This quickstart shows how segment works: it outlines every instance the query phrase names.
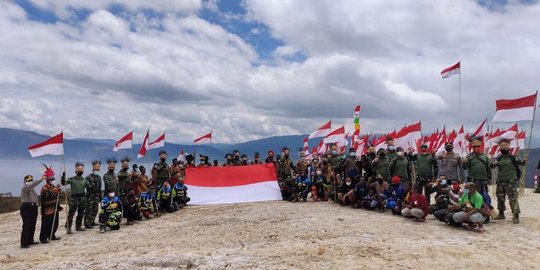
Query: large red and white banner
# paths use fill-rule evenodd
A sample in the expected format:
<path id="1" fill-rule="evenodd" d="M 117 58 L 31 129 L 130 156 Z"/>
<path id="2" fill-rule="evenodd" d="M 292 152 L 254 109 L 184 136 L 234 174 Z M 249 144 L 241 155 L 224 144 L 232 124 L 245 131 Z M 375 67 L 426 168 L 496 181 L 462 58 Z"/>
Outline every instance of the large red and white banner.
<path id="1" fill-rule="evenodd" d="M 272 163 L 258 165 L 223 167 L 209 167 L 187 168 L 186 171 L 185 183 L 188 187 L 188 193 L 191 199 L 190 204 L 224 204 L 265 201 L 282 200 L 281 194 L 277 179 L 275 168 Z"/>
<path id="2" fill-rule="evenodd" d="M 50 138 L 42 142 L 28 147 L 29 152 L 32 157 L 37 157 L 45 155 L 64 155 L 63 140 L 63 131 L 61 133 Z"/>

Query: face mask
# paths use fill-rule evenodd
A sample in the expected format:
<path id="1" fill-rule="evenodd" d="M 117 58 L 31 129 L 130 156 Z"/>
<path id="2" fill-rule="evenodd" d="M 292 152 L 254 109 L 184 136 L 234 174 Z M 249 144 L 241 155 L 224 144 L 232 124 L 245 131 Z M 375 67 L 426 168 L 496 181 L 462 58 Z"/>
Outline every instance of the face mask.
<path id="1" fill-rule="evenodd" d="M 446 185 L 447 181 L 448 180 L 441 180 L 440 183 L 442 185 Z"/>
<path id="2" fill-rule="evenodd" d="M 317 176 L 318 175 L 322 175 L 322 171 L 316 171 Z"/>
<path id="3" fill-rule="evenodd" d="M 394 151 L 395 149 L 395 147 L 393 146 L 388 146 L 388 150 L 390 151 Z"/>
<path id="4" fill-rule="evenodd" d="M 49 184 L 53 186 L 56 186 L 56 182 L 53 180 L 54 181 L 50 181 Z"/>
<path id="5" fill-rule="evenodd" d="M 205 161 L 204 160 L 200 160 L 200 163 L 205 163 Z"/>
<path id="6" fill-rule="evenodd" d="M 165 162 L 166 160 L 166 158 L 160 158 L 161 163 L 162 162 Z"/>
<path id="7" fill-rule="evenodd" d="M 399 156 L 399 157 L 403 156 L 404 153 L 400 151 L 398 153 L 397 151 L 397 156 Z"/>
<path id="8" fill-rule="evenodd" d="M 33 181 L 29 181 L 24 183 L 26 184 L 24 185 L 29 185 L 33 183 Z"/>
<path id="9" fill-rule="evenodd" d="M 465 188 L 464 190 L 463 188 L 463 193 L 465 194 L 469 193 L 469 190 Z"/>
<path id="10" fill-rule="evenodd" d="M 82 176 L 83 174 L 83 172 L 76 172 L 77 177 L 78 176 Z"/>
<path id="11" fill-rule="evenodd" d="M 346 185 L 349 186 L 353 183 L 352 182 L 346 181 Z"/>
<path id="12" fill-rule="evenodd" d="M 459 184 L 452 184 L 452 189 L 455 191 L 459 190 L 460 187 Z"/>
<path id="13" fill-rule="evenodd" d="M 501 152 L 501 154 L 505 155 L 509 154 L 509 150 L 507 149 L 503 149 L 499 151 Z"/>
<path id="14" fill-rule="evenodd" d="M 453 147 L 445 147 L 445 149 L 448 153 L 449 152 L 453 150 Z"/>
<path id="15" fill-rule="evenodd" d="M 351 157 L 356 157 L 356 153 L 352 152 L 348 155 Z"/>
<path id="16" fill-rule="evenodd" d="M 115 194 L 113 191 L 112 193 L 108 193 L 109 198 L 110 197 L 114 197 L 115 195 Z"/>
<path id="17" fill-rule="evenodd" d="M 110 169 L 108 170 L 110 173 L 114 173 L 114 169 Z"/>
<path id="18" fill-rule="evenodd" d="M 337 151 L 333 150 L 332 149 L 332 153 L 331 151 L 332 155 L 337 155 Z"/>
<path id="19" fill-rule="evenodd" d="M 314 159 L 313 161 L 314 163 L 318 163 L 319 160 L 318 159 Z"/>
<path id="20" fill-rule="evenodd" d="M 382 152 L 378 155 L 381 157 L 385 157 L 385 153 L 383 152 Z"/>

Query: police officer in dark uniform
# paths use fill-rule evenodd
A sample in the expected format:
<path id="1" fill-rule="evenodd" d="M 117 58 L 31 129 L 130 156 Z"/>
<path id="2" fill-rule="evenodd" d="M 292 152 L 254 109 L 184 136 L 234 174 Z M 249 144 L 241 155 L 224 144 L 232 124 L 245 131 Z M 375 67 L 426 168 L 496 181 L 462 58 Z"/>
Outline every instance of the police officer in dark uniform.
<path id="1" fill-rule="evenodd" d="M 24 177 L 24 185 L 21 192 L 21 203 L 20 214 L 23 222 L 21 236 L 21 248 L 27 248 L 31 245 L 39 243 L 34 240 L 34 236 L 38 213 L 38 198 L 37 194 L 34 189 L 37 186 L 47 178 L 44 175 L 39 181 L 34 181 L 33 176 L 28 175 Z"/>

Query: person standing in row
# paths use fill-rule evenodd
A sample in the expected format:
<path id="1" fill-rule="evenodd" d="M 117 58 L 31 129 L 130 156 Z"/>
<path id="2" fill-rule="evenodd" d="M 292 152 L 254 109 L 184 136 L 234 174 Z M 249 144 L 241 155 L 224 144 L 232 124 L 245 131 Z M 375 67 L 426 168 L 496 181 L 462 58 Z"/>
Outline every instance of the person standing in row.
<path id="1" fill-rule="evenodd" d="M 75 213 L 77 213 L 76 222 L 76 231 L 86 231 L 82 227 L 82 223 L 84 216 L 85 209 L 86 191 L 85 193 L 86 180 L 82 176 L 84 172 L 84 165 L 78 161 L 75 165 L 76 176 L 71 177 L 66 180 L 64 172 L 62 175 L 61 182 L 63 186 L 70 185 L 70 190 L 71 190 L 68 203 L 69 206 L 68 217 L 66 221 L 67 234 L 72 234 L 72 224 Z"/>
<path id="2" fill-rule="evenodd" d="M 85 178 L 86 182 L 86 204 L 85 217 L 84 224 L 86 229 L 90 229 L 97 225 L 95 222 L 95 220 L 99 210 L 99 204 L 101 200 L 101 187 L 102 185 L 101 180 L 101 176 L 97 173 L 100 171 L 101 163 L 99 160 L 93 160 L 92 163 L 92 173 Z"/>
<path id="3" fill-rule="evenodd" d="M 108 171 L 104 174 L 103 178 L 105 191 L 106 190 L 110 190 L 116 194 L 119 194 L 119 183 L 117 175 L 115 173 L 115 168 L 117 161 L 115 158 L 111 158 L 106 161 L 108 165 Z M 107 192 L 104 192 L 104 194 L 102 198 L 108 196 Z"/>
<path id="4" fill-rule="evenodd" d="M 31 245 L 39 243 L 34 240 L 34 236 L 38 213 L 38 197 L 34 189 L 37 186 L 47 178 L 44 174 L 41 179 L 35 182 L 33 176 L 28 175 L 24 177 L 24 185 L 21 192 L 21 203 L 20 214 L 23 222 L 21 236 L 21 248 L 27 248 Z"/>
<path id="5" fill-rule="evenodd" d="M 61 187 L 60 184 L 56 184 L 54 171 L 50 167 L 45 172 L 46 180 L 46 184 L 42 188 L 40 193 L 41 209 L 41 221 L 40 242 L 44 244 L 49 242 L 49 240 L 60 240 L 60 237 L 56 237 L 55 234 L 57 230 L 59 222 L 59 213 L 62 209 L 59 204 L 59 195 L 61 191 Z"/>

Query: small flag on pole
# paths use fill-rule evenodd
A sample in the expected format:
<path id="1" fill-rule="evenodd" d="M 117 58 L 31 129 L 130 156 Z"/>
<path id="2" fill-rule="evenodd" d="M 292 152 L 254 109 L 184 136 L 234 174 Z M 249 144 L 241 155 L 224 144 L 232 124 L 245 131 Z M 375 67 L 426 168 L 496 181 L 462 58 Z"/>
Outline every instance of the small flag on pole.
<path id="1" fill-rule="evenodd" d="M 119 140 L 114 144 L 113 151 L 115 151 L 115 152 L 121 149 L 128 149 L 132 148 L 133 138 L 133 130 L 125 135 Z"/>
<path id="2" fill-rule="evenodd" d="M 63 131 L 61 133 L 50 138 L 42 142 L 28 147 L 29 152 L 32 157 L 37 157 L 45 155 L 64 155 L 63 140 Z"/>
<path id="3" fill-rule="evenodd" d="M 212 132 L 209 133 L 198 138 L 194 140 L 194 143 L 210 143 L 211 141 L 212 136 Z"/>
<path id="4" fill-rule="evenodd" d="M 514 121 L 529 120 L 533 120 L 534 107 L 536 103 L 537 94 L 535 94 L 528 96 L 516 99 L 504 99 L 496 100 L 496 111 L 494 116 L 493 121 L 508 121 L 512 122 Z"/>
<path id="5" fill-rule="evenodd" d="M 329 121 L 314 132 L 307 138 L 310 139 L 311 139 L 319 137 L 324 137 L 328 135 L 330 133 L 331 129 L 331 121 Z"/>
<path id="6" fill-rule="evenodd" d="M 441 71 L 441 75 L 443 79 L 450 77 L 453 75 L 460 74 L 460 61 L 455 64 Z"/>
<path id="7" fill-rule="evenodd" d="M 142 144 L 138 154 L 137 157 L 138 158 L 144 157 L 148 148 L 149 134 L 149 130 L 148 130 L 145 136 Z"/>
<path id="8" fill-rule="evenodd" d="M 165 145 L 165 132 L 163 132 L 155 141 L 151 142 L 148 146 L 148 150 L 153 149 L 159 148 L 160 147 L 164 147 Z"/>

